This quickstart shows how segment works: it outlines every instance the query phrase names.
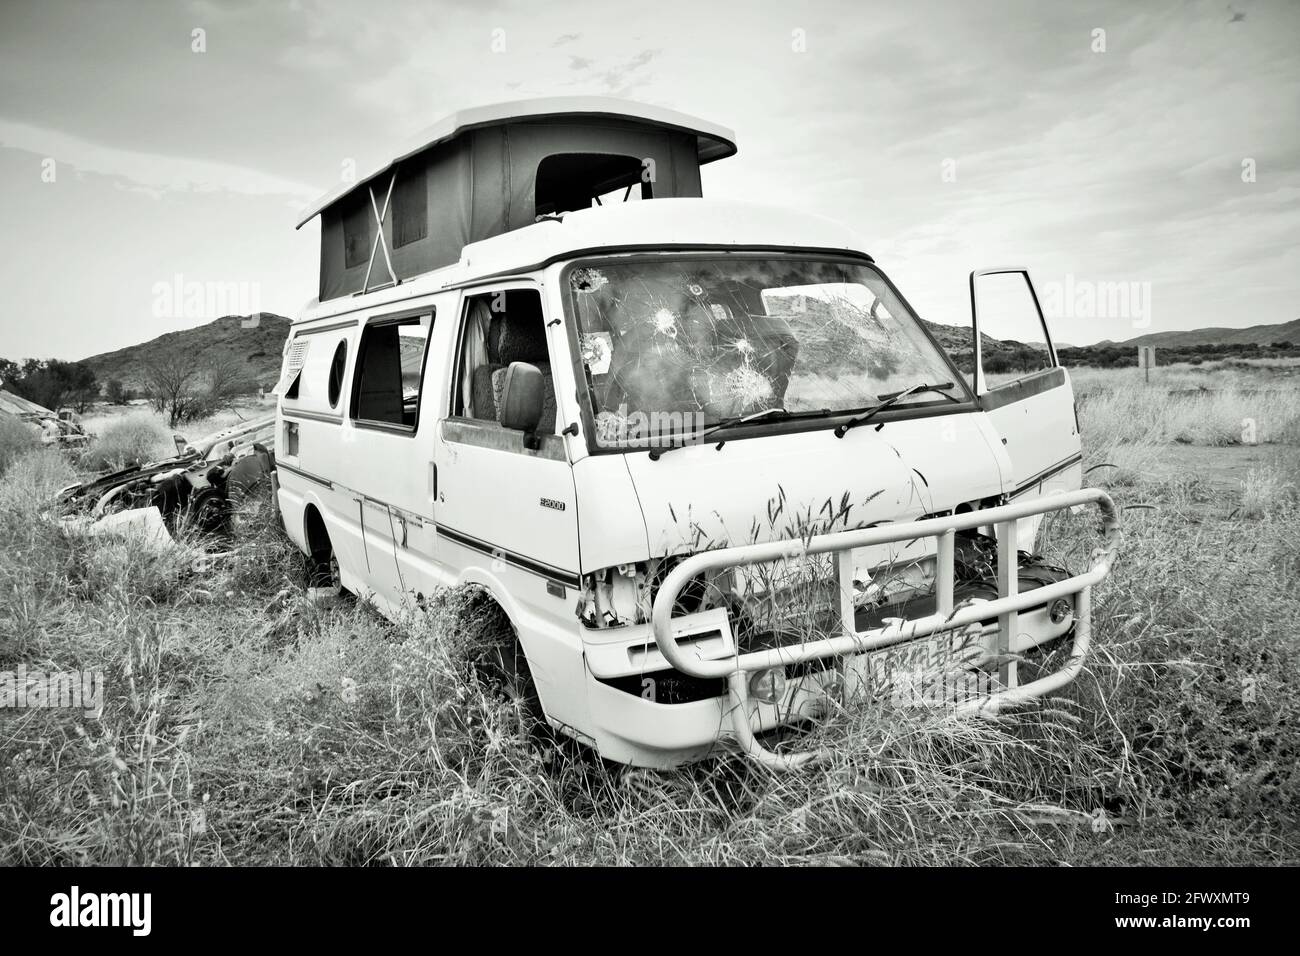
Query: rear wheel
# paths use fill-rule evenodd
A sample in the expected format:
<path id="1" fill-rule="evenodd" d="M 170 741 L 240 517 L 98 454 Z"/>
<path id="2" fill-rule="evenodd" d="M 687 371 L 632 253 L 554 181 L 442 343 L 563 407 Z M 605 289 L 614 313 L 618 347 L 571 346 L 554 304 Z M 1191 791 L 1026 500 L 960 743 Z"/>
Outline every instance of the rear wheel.
<path id="1" fill-rule="evenodd" d="M 308 555 L 307 560 L 307 575 L 309 588 L 317 588 L 341 590 L 341 580 L 338 562 L 334 553 L 331 549 L 328 553 Z"/>
<path id="2" fill-rule="evenodd" d="M 337 594 L 343 590 L 341 580 L 339 564 L 323 520 L 315 508 L 308 511 L 305 526 L 305 535 L 308 551 L 305 561 L 306 586 L 313 592 L 322 592 L 331 591 Z"/>

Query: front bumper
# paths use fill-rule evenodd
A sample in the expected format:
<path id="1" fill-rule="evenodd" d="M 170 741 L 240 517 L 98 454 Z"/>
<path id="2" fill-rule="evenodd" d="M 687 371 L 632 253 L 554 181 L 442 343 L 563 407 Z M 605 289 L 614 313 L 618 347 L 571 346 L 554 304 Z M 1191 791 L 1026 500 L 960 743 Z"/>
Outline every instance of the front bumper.
<path id="1" fill-rule="evenodd" d="M 694 679 L 672 668 L 655 645 L 649 627 L 638 627 L 631 642 L 605 646 L 604 653 L 586 657 L 587 698 L 595 734 L 593 742 L 603 757 L 637 766 L 667 769 L 723 752 L 745 749 L 735 733 L 735 703 L 726 678 Z M 953 704 L 953 694 L 937 693 L 933 685 L 918 687 L 906 670 L 890 674 L 884 681 L 867 660 L 881 655 L 869 652 L 824 659 L 786 668 L 785 692 L 773 703 L 762 703 L 747 694 L 743 706 L 750 735 L 757 736 L 806 721 L 817 721 L 859 694 L 885 695 L 898 706 L 928 706 Z M 1069 635 L 1075 616 L 1053 623 L 1046 604 L 1022 614 L 1010 653 L 1020 656 L 1050 645 Z M 698 634 L 712 635 L 719 625 L 716 611 L 681 617 L 678 645 L 699 646 Z M 993 665 L 997 628 L 995 620 L 984 627 L 974 642 L 981 652 L 968 663 L 973 671 Z M 640 672 L 614 674 L 612 669 L 627 656 L 642 663 Z M 667 681 L 682 681 L 688 691 L 678 695 L 664 690 Z M 730 641 L 719 658 L 735 653 Z"/>
<path id="2" fill-rule="evenodd" d="M 872 671 L 854 664 L 885 651 L 963 636 L 964 645 L 979 648 L 968 664 L 992 675 L 978 694 L 955 703 L 962 712 L 987 715 L 1062 687 L 1079 674 L 1091 640 L 1091 588 L 1107 577 L 1118 546 L 1119 524 L 1115 507 L 1105 492 L 1090 489 L 1033 501 L 905 524 L 701 552 L 680 563 L 664 582 L 655 598 L 651 628 L 657 653 L 644 649 L 645 675 L 652 676 L 660 663 L 699 680 L 726 681 L 726 695 L 674 705 L 655 702 L 653 693 L 637 697 L 601 678 L 599 658 L 588 658 L 588 694 L 598 746 L 603 755 L 637 765 L 663 767 L 691 761 L 724 746 L 736 746 L 762 764 L 787 770 L 823 755 L 818 751 L 777 755 L 761 745 L 757 734 L 800 719 L 815 719 L 825 713 L 828 702 L 854 692 L 845 679 Z M 721 642 L 690 615 L 674 619 L 671 612 L 679 592 L 694 575 L 716 569 L 823 553 L 836 554 L 841 632 L 807 642 L 739 653 L 727 627 L 720 627 Z M 939 547 L 933 612 L 909 619 L 890 619 L 862 629 L 853 603 L 851 555 L 853 549 L 919 538 L 935 537 Z M 1015 543 L 1017 522 L 1024 517 L 1095 504 L 1102 511 L 1102 542 L 1088 571 L 1029 591 L 1020 591 Z M 999 545 L 997 598 L 954 604 L 953 545 L 955 532 L 987 526 L 995 528 Z M 1065 634 L 1073 627 L 1074 641 L 1067 663 L 1056 671 L 1022 685 L 1018 679 L 1017 656 Z M 766 705 L 751 698 L 748 683 L 753 672 L 774 668 L 796 671 L 780 701 Z M 1072 602 L 1070 618 L 1052 622 L 1049 608 L 1062 599 Z M 620 641 L 620 653 L 631 654 L 628 645 Z"/>

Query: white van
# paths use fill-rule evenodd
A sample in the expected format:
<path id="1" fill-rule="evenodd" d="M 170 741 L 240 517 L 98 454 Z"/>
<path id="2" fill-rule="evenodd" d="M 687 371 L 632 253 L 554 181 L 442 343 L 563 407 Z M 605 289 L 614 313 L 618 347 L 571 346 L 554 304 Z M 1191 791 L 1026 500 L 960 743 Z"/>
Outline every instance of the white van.
<path id="1" fill-rule="evenodd" d="M 989 711 L 1059 687 L 1077 674 L 1088 646 L 1089 590 L 1107 574 L 1116 545 L 1116 510 L 1103 492 L 1081 489 L 1080 441 L 1068 374 L 1058 363 L 1026 272 L 1000 269 L 971 276 L 978 325 L 995 301 L 1001 318 L 1019 311 L 1033 325 L 1019 338 L 1039 366 L 996 386 L 980 371 L 993 339 L 970 337 L 971 374 L 962 371 L 849 231 L 823 218 L 759 205 L 702 199 L 699 166 L 736 152 L 729 131 L 673 112 L 618 101 L 579 99 L 506 104 L 451 116 L 372 176 L 347 185 L 304 214 L 322 217 L 321 294 L 291 327 L 280 384 L 276 445 L 278 502 L 288 533 L 308 556 L 392 617 L 411 611 L 439 587 L 479 584 L 510 617 L 548 723 L 617 761 L 666 768 L 733 746 L 775 766 L 793 766 L 816 754 L 770 750 L 767 732 L 821 715 L 853 694 L 899 692 L 901 676 L 944 671 L 943 698 L 968 710 Z M 1042 514 L 1091 504 L 1102 510 L 1104 542 L 1087 572 L 1073 575 L 1029 555 Z M 1017 666 L 1038 648 L 1073 634 L 1062 668 L 1022 682 Z M 952 696 L 952 666 L 978 680 Z"/>

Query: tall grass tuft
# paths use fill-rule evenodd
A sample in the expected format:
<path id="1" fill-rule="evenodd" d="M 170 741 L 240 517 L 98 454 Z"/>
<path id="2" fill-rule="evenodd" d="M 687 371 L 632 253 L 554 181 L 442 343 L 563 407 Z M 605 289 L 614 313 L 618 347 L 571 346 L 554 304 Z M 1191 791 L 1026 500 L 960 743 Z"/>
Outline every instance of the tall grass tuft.
<path id="1" fill-rule="evenodd" d="M 1242 516 L 1248 518 L 1261 518 L 1294 508 L 1297 500 L 1297 488 L 1294 477 L 1290 477 L 1277 465 L 1249 469 L 1243 482 L 1242 501 Z"/>
<path id="2" fill-rule="evenodd" d="M 5 473 L 15 461 L 39 446 L 39 438 L 37 432 L 27 423 L 8 415 L 0 415 L 0 477 L 3 477 Z"/>
<path id="3" fill-rule="evenodd" d="M 82 455 L 79 463 L 81 468 L 94 472 L 121 469 L 174 454 L 175 449 L 168 434 L 151 415 L 134 415 L 110 422 Z"/>

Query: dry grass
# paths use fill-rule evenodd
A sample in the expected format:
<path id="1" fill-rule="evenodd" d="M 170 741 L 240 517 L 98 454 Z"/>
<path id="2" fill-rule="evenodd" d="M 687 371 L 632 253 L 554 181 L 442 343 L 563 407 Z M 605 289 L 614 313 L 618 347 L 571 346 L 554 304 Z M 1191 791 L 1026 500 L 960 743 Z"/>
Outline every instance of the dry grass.
<path id="1" fill-rule="evenodd" d="M 1105 449 L 1115 446 L 1157 446 L 1172 442 L 1212 446 L 1300 441 L 1300 388 L 1263 376 L 1253 385 L 1220 383 L 1205 389 L 1168 378 L 1148 386 L 1125 372 L 1100 372 L 1092 370 L 1092 374 L 1075 376 L 1081 418 L 1087 418 L 1088 428 L 1098 440 L 1092 450 L 1104 455 Z"/>
<path id="2" fill-rule="evenodd" d="M 138 412 L 110 421 L 94 438 L 79 462 L 83 469 L 92 472 L 120 470 L 132 465 L 142 464 L 175 453 L 175 446 L 166 430 L 160 425 L 155 414 Z"/>
<path id="3" fill-rule="evenodd" d="M 178 433 L 191 440 L 274 412 L 274 405 L 248 398 L 237 406 L 173 429 L 168 427 L 166 416 L 143 406 L 105 407 L 82 418 L 82 426 L 94 439 L 82 456 L 78 466 L 87 471 L 116 470 L 127 466 L 174 455 L 177 450 L 172 436 Z"/>
<path id="4" fill-rule="evenodd" d="M 1 478 L 14 462 L 39 446 L 38 433 L 30 425 L 8 415 L 0 415 L 0 476 Z"/>
<path id="5" fill-rule="evenodd" d="M 239 401 L 232 407 L 205 418 L 198 419 L 172 430 L 167 425 L 167 417 L 146 405 L 116 406 L 101 405 L 81 418 L 82 427 L 91 435 L 102 435 L 117 423 L 126 419 L 150 421 L 167 436 L 168 445 L 173 432 L 178 431 L 191 439 L 232 426 L 240 422 L 269 415 L 275 412 L 274 398 L 261 400 L 249 397 Z"/>
<path id="6" fill-rule="evenodd" d="M 778 777 L 736 758 L 722 758 L 669 774 L 610 767 L 570 746 L 536 742 L 522 731 L 523 716 L 479 680 L 469 662 L 493 629 L 480 604 L 463 592 L 444 593 L 426 616 L 394 625 L 349 601 L 309 602 L 300 582 L 301 560 L 262 512 L 245 515 L 234 556 L 200 572 L 193 549 L 170 554 L 60 528 L 41 516 L 42 502 L 70 476 L 63 458 L 45 451 L 19 459 L 0 488 L 0 660 L 53 670 L 101 668 L 109 691 L 101 721 L 62 711 L 0 711 L 0 863 L 569 864 L 710 864 L 1252 863 L 1300 861 L 1300 655 L 1293 628 L 1300 611 L 1300 510 L 1278 505 L 1277 475 L 1260 474 L 1236 499 L 1222 500 L 1194 475 L 1155 481 L 1133 467 L 1113 492 L 1121 503 L 1156 502 L 1159 511 L 1128 511 L 1123 561 L 1095 596 L 1095 653 L 1085 675 L 1058 698 L 999 721 L 962 720 L 944 712 L 891 709 L 887 702 L 864 703 L 834 715 L 816 733 L 835 744 L 831 760 Z M 1141 461 L 1159 446 L 1112 439 L 1125 399 L 1110 406 L 1093 395 L 1082 408 L 1088 448 Z M 1082 564 L 1095 529 L 1081 517 L 1056 520 L 1047 531 L 1051 550 Z M 1172 403 L 1150 410 L 1168 434 L 1185 415 Z"/>
<path id="7" fill-rule="evenodd" d="M 1296 475 L 1285 473 L 1280 467 L 1272 466 L 1253 469 L 1248 472 L 1243 484 L 1241 513 L 1244 518 L 1262 518 L 1294 510 L 1297 502 Z"/>

